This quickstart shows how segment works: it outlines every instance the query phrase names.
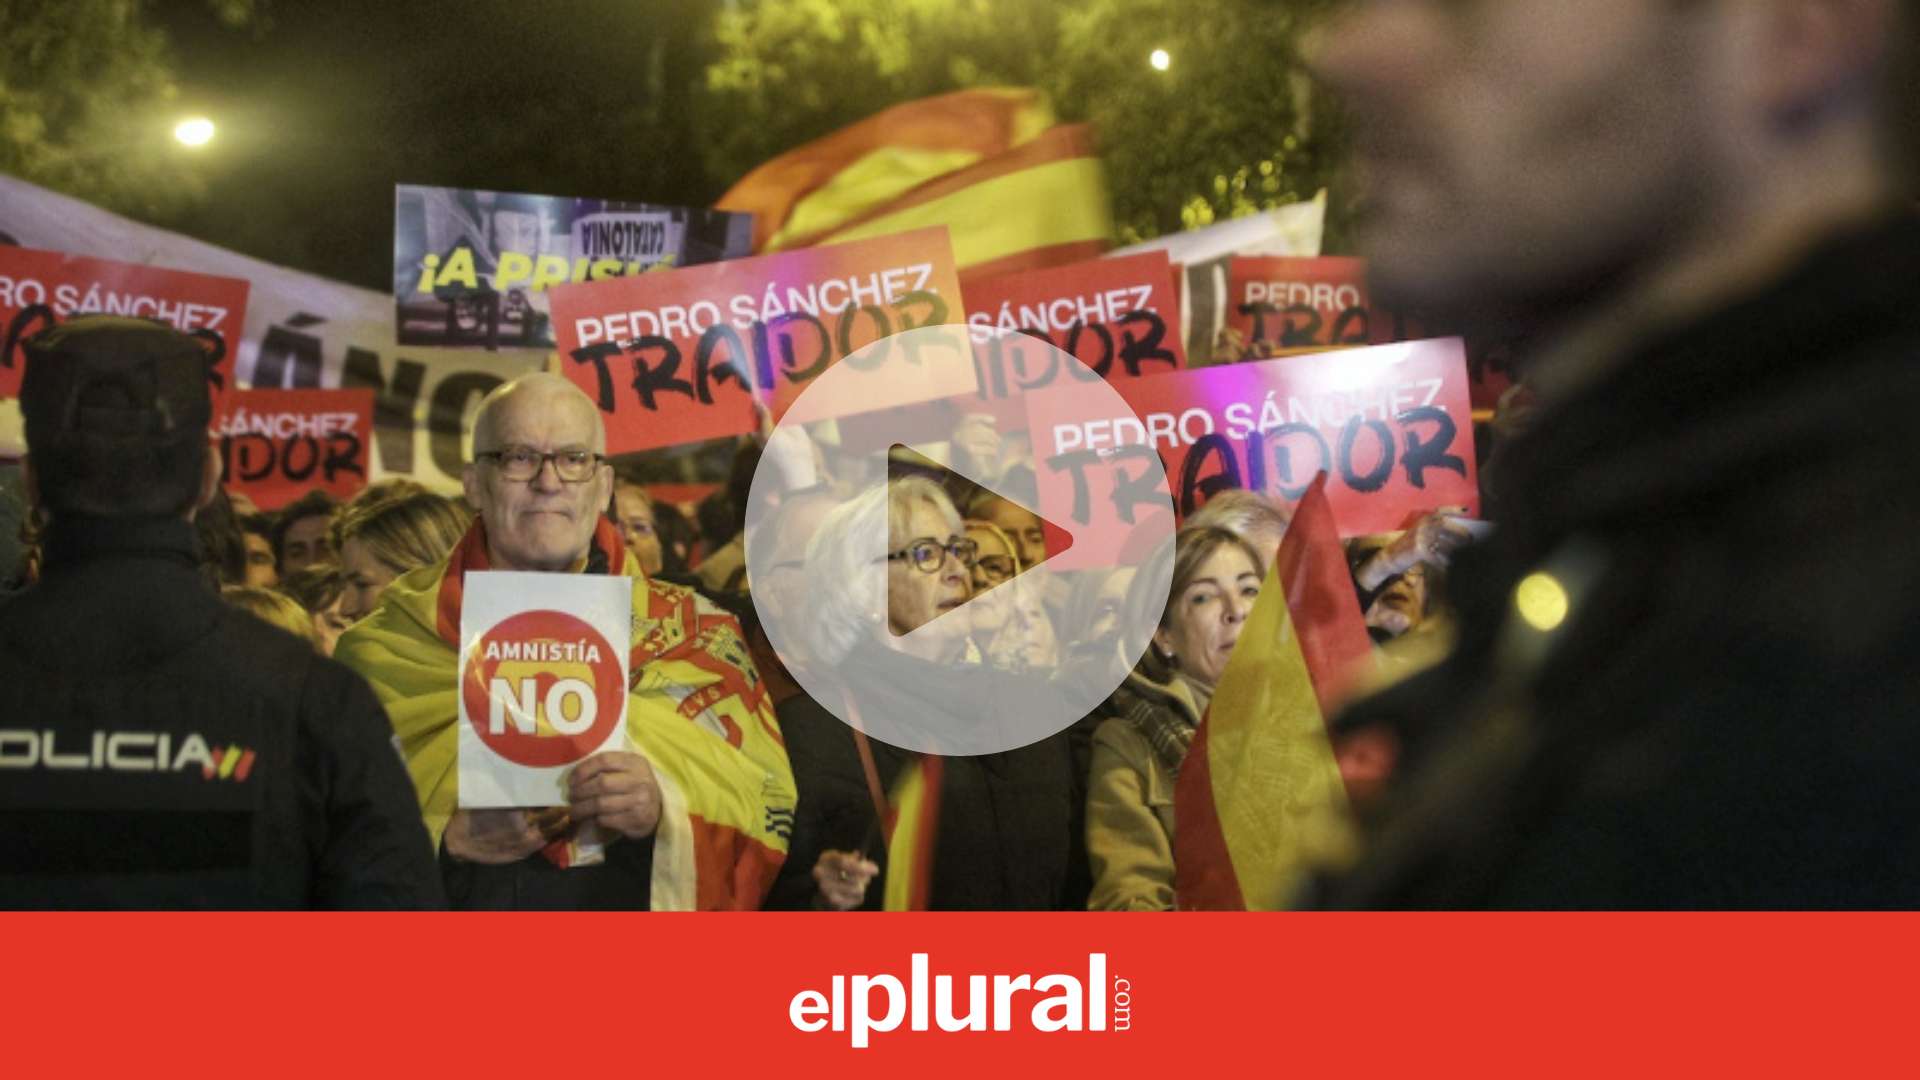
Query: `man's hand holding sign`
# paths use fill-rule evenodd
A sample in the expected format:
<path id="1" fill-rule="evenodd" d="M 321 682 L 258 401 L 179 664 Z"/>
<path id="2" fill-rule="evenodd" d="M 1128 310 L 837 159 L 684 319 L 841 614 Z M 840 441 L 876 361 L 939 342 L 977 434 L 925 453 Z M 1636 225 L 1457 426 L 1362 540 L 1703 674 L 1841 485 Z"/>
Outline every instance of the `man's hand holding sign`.
<path id="1" fill-rule="evenodd" d="M 639 839 L 652 835 L 659 822 L 662 798 L 651 766 L 642 754 L 615 750 L 590 757 L 573 770 L 568 780 L 569 805 L 536 810 L 518 809 L 467 810 L 455 815 L 443 839 L 448 853 L 466 861 L 493 864 L 515 863 L 566 837 L 572 828 L 594 832 L 593 840 L 618 838 Z"/>
<path id="2" fill-rule="evenodd" d="M 550 844 L 565 837 L 572 823 L 562 807 L 537 812 L 515 809 L 461 811 L 451 820 L 443 837 L 443 845 L 449 854 L 464 861 L 496 865 L 512 864 L 533 855 Z"/>
<path id="3" fill-rule="evenodd" d="M 605 752 L 585 761 L 573 772 L 569 780 L 570 813 L 574 821 L 604 834 L 636 839 L 652 835 L 659 822 L 661 810 L 661 794 L 651 766 L 645 757 L 635 752 Z"/>

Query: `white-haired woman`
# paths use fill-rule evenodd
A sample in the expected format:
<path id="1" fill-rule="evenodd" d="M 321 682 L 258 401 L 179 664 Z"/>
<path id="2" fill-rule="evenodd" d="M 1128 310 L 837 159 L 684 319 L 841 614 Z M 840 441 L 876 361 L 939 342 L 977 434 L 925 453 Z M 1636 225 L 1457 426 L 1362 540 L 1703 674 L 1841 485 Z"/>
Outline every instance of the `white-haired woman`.
<path id="1" fill-rule="evenodd" d="M 777 709 L 800 796 L 788 862 L 770 897 L 770 906 L 876 907 L 880 891 L 866 880 L 886 861 L 874 792 L 887 793 L 906 766 L 921 756 L 877 736 L 887 732 L 919 746 L 951 746 L 954 756 L 942 756 L 929 907 L 949 909 L 1044 909 L 1075 905 L 1085 897 L 1080 812 L 1084 785 L 1076 783 L 1065 737 L 1057 734 L 1006 752 L 974 753 L 983 735 L 1045 705 L 1045 683 L 1005 672 L 982 680 L 983 669 L 969 661 L 970 570 L 977 551 L 950 499 L 937 484 L 919 477 L 898 477 L 831 511 L 807 546 L 808 613 L 797 625 L 807 637 L 809 688 L 870 733 L 871 774 L 854 731 L 809 695 L 792 697 Z M 989 710 L 964 703 L 981 700 L 984 685 L 994 704 Z"/>
<path id="2" fill-rule="evenodd" d="M 812 636 L 810 652 L 827 665 L 840 664 L 858 652 L 874 649 L 892 650 L 932 662 L 952 662 L 964 655 L 971 627 L 965 613 L 943 619 L 971 599 L 971 574 L 978 547 L 966 537 L 963 522 L 945 490 L 922 476 L 904 476 L 872 489 L 829 514 L 808 545 L 806 557 Z M 886 537 L 884 550 L 877 550 L 878 537 Z M 887 633 L 877 633 L 882 617 Z"/>

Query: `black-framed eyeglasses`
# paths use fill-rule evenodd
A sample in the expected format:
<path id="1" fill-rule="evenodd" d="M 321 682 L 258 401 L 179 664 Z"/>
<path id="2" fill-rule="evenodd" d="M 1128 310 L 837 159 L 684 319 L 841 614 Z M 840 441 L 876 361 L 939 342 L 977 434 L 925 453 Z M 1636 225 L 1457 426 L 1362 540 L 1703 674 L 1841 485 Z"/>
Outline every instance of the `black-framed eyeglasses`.
<path id="1" fill-rule="evenodd" d="M 978 549 L 977 543 L 970 539 L 955 539 L 943 542 L 933 538 L 920 538 L 911 542 L 907 547 L 887 554 L 887 561 L 910 560 L 915 569 L 928 573 L 937 573 L 942 569 L 949 554 L 958 560 L 963 568 L 971 569 L 975 565 Z"/>
<path id="2" fill-rule="evenodd" d="M 989 584 L 996 584 L 1010 579 L 1015 575 L 1017 564 L 1012 555 L 983 555 L 976 558 L 974 568 L 982 579 Z"/>
<path id="3" fill-rule="evenodd" d="M 528 447 L 511 446 L 498 450 L 475 453 L 476 461 L 492 461 L 504 479 L 512 481 L 530 481 L 541 472 L 549 461 L 553 462 L 556 474 L 563 482 L 580 483 L 591 479 L 598 467 L 607 460 L 604 455 L 581 449 L 567 449 L 552 451 L 541 451 Z"/>

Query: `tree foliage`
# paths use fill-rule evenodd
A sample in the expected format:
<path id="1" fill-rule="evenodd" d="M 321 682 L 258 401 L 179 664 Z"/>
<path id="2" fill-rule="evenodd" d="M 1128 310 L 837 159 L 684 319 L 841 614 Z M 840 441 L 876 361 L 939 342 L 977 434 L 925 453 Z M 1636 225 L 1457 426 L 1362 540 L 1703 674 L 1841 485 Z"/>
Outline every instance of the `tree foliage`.
<path id="1" fill-rule="evenodd" d="M 167 108 L 178 92 L 165 36 L 149 19 L 149 5 L 141 0 L 0 0 L 0 170 L 109 208 L 149 217 L 163 215 L 204 196 L 204 183 L 193 160 L 170 139 Z M 207 0 L 208 5 L 224 24 L 238 28 L 260 17 L 255 0 Z"/>
<path id="2" fill-rule="evenodd" d="M 1310 197 L 1323 186 L 1336 189 L 1331 228 L 1338 234 L 1345 217 L 1339 199 L 1343 128 L 1338 113 L 1319 101 L 1301 63 L 1302 32 L 1331 5 L 1327 0 L 1220 0 L 1200 6 L 1185 0 L 1081 0 L 1073 4 L 1009 0 L 761 0 L 727 8 L 714 21 L 714 47 L 696 123 L 707 171 L 720 180 L 736 179 L 758 163 L 894 103 L 965 87 L 1023 85 L 1045 90 L 1063 120 L 1094 123 L 1113 189 L 1120 239 L 1129 242 Z M 1171 67 L 1162 73 L 1147 62 L 1155 48 L 1170 53 Z"/>

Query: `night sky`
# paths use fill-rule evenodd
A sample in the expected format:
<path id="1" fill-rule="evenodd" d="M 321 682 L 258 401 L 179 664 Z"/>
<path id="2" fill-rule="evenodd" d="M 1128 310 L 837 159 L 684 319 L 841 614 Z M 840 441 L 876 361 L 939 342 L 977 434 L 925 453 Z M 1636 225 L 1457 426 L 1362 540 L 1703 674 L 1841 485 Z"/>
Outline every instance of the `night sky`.
<path id="1" fill-rule="evenodd" d="M 393 185 L 404 182 L 707 206 L 733 178 L 706 178 L 692 156 L 675 152 L 690 135 L 691 107 L 685 92 L 705 67 L 699 37 L 713 5 L 707 0 L 574 0 L 568 3 L 426 3 L 280 0 L 269 7 L 266 29 L 229 30 L 219 25 L 202 0 L 171 0 L 156 6 L 154 18 L 170 34 L 182 93 L 178 112 L 203 111 L 219 124 L 219 136 L 206 153 L 210 196 L 202 207 L 162 225 L 263 259 L 384 291 L 391 288 Z"/>

